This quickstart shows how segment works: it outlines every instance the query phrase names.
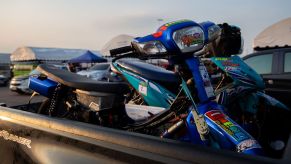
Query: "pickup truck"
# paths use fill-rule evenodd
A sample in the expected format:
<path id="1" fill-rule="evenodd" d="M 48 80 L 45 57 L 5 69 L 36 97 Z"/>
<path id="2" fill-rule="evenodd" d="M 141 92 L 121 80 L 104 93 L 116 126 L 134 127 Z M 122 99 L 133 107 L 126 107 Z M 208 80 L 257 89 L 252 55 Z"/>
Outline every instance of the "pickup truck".
<path id="1" fill-rule="evenodd" d="M 291 47 L 287 48 L 275 48 L 257 51 L 243 57 L 243 60 L 255 70 L 260 74 L 261 74 L 265 82 L 266 86 L 266 93 L 271 96 L 276 98 L 285 104 L 291 109 L 291 103 L 290 99 L 291 95 Z"/>
<path id="2" fill-rule="evenodd" d="M 291 142 L 289 142 L 282 158 L 277 159 L 260 156 L 252 156 L 221 150 L 189 144 L 173 140 L 166 139 L 130 132 L 113 129 L 90 124 L 50 117 L 34 113 L 38 107 L 39 103 L 23 105 L 8 108 L 0 105 L 0 163 L 47 163 L 108 163 L 291 163 Z"/>

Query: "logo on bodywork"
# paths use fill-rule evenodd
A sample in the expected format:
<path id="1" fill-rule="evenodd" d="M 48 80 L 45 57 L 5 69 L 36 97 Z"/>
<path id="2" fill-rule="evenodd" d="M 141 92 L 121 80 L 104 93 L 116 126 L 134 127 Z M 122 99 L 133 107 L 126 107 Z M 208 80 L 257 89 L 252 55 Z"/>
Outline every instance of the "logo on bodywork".
<path id="1" fill-rule="evenodd" d="M 223 66 L 228 67 L 239 67 L 240 65 L 240 64 L 232 62 L 233 61 L 226 60 L 228 61 L 223 61 L 222 64 Z"/>
<path id="2" fill-rule="evenodd" d="M 147 83 L 145 82 L 140 82 L 139 87 L 138 85 L 138 89 L 139 93 L 141 93 L 146 96 L 147 96 Z"/>
<path id="3" fill-rule="evenodd" d="M 17 136 L 18 135 L 11 134 L 8 132 L 4 130 L 1 130 L 0 133 L 0 137 L 5 138 L 3 139 L 8 140 L 19 143 L 20 144 L 27 146 L 29 148 L 31 148 L 31 140 L 21 137 Z"/>
<path id="4" fill-rule="evenodd" d="M 237 145 L 237 150 L 238 152 L 242 152 L 250 149 L 257 148 L 261 148 L 261 147 L 257 141 L 252 139 L 248 139 L 248 140 L 243 141 Z"/>
<path id="5" fill-rule="evenodd" d="M 240 142 L 247 139 L 250 139 L 249 135 L 244 132 L 240 127 L 235 124 L 225 115 L 220 111 L 216 110 L 212 110 L 205 113 L 206 118 L 207 117 L 212 121 L 219 127 L 234 139 L 238 142 Z"/>

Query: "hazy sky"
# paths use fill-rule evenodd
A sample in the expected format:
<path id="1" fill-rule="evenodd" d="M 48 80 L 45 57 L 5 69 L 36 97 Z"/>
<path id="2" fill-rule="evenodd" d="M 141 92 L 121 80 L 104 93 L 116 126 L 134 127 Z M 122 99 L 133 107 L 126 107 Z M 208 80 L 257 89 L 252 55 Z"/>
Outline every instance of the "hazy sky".
<path id="1" fill-rule="evenodd" d="M 209 20 L 218 23 L 227 22 L 241 27 L 243 36 L 245 40 L 245 53 L 252 51 L 251 47 L 252 41 L 256 35 L 269 25 L 291 16 L 291 0 L 189 0 L 0 0 L 0 52 L 12 52 L 17 48 L 21 46 L 55 47 L 66 48 L 78 48 L 98 50 L 108 41 L 113 37 L 120 34 L 127 34 L 135 36 L 141 36 L 152 33 L 162 24 L 156 20 L 160 18 L 164 19 L 164 23 L 175 20 L 182 19 L 191 19 L 199 22 Z"/>

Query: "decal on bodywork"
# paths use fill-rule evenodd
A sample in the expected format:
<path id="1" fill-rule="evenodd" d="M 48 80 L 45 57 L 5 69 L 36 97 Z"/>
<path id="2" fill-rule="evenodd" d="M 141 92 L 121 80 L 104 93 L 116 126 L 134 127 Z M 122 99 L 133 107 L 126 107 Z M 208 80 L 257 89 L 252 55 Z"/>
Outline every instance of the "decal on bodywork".
<path id="1" fill-rule="evenodd" d="M 19 143 L 20 144 L 27 146 L 29 148 L 31 148 L 31 140 L 15 135 L 8 132 L 4 130 L 1 130 L 0 133 L 0 137 L 1 137 L 6 140 L 8 140 Z"/>
<path id="2" fill-rule="evenodd" d="M 237 152 L 241 152 L 254 148 L 261 148 L 261 147 L 257 141 L 253 139 L 247 139 L 249 140 L 245 140 L 238 144 L 237 147 Z"/>
<path id="3" fill-rule="evenodd" d="M 232 122 L 229 118 L 220 111 L 218 110 L 213 110 L 206 112 L 205 115 L 208 118 L 212 121 L 219 127 L 235 140 L 238 142 L 244 141 L 245 140 L 250 139 L 249 135 L 245 132 L 237 125 Z"/>
<path id="4" fill-rule="evenodd" d="M 140 82 L 138 88 L 139 93 L 141 93 L 145 95 L 146 97 L 147 95 L 147 83 L 143 82 Z"/>

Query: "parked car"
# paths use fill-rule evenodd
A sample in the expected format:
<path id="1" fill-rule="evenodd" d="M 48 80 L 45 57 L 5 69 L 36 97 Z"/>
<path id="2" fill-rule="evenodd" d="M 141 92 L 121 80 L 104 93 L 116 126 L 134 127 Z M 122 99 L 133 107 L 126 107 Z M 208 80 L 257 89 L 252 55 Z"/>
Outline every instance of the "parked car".
<path id="1" fill-rule="evenodd" d="M 110 68 L 110 63 L 99 63 L 86 70 L 81 71 L 77 72 L 77 74 L 82 75 L 95 80 L 102 80 L 103 77 L 105 77 L 105 75 L 109 72 Z"/>
<path id="2" fill-rule="evenodd" d="M 0 74 L 0 86 L 6 86 L 9 80 L 9 78 L 5 76 Z"/>
<path id="3" fill-rule="evenodd" d="M 3 63 L 2 64 L 0 60 L 0 74 L 1 78 L 0 80 L 5 79 L 5 82 L 7 78 L 9 81 L 12 75 L 11 65 L 7 63 L 8 64 Z M 1 85 L 1 81 L 0 83 Z M 4 78 L 3 77 L 4 75 Z"/>
<path id="4" fill-rule="evenodd" d="M 11 79 L 9 89 L 12 91 L 17 92 L 23 94 L 23 93 L 26 94 L 31 94 L 33 91 L 27 86 L 29 86 L 28 81 L 29 83 L 29 76 L 34 75 L 38 75 L 41 73 L 37 71 L 38 70 L 34 70 L 36 69 L 32 70 L 29 74 L 30 75 L 26 75 L 16 76 Z"/>
<path id="5" fill-rule="evenodd" d="M 16 76 L 11 79 L 9 88 L 10 88 L 11 91 L 20 93 L 21 94 L 31 94 L 33 92 L 30 88 L 29 90 L 29 76 L 35 75 L 39 75 L 41 73 L 34 69 L 27 75 Z M 60 69 L 66 69 L 68 68 L 64 65 L 55 65 L 54 63 L 54 66 Z"/>
<path id="6" fill-rule="evenodd" d="M 277 48 L 275 49 L 263 50 L 255 52 L 244 57 L 243 56 L 244 61 L 260 74 L 261 74 L 265 82 L 266 86 L 266 92 L 273 97 L 277 98 L 285 104 L 291 109 L 291 103 L 290 99 L 291 95 L 291 48 Z"/>

